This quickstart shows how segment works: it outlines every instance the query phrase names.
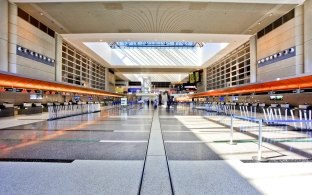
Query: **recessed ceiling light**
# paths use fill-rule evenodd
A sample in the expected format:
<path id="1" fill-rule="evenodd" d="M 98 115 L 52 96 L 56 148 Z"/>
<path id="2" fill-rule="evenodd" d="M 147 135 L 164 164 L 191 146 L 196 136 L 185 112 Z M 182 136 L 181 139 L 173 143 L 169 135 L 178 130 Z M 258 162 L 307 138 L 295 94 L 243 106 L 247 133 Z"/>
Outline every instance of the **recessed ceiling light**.
<path id="1" fill-rule="evenodd" d="M 251 29 L 247 30 L 250 32 L 253 30 Z"/>
<path id="2" fill-rule="evenodd" d="M 262 22 L 258 22 L 258 25 L 262 24 L 260 23 Z"/>
<path id="3" fill-rule="evenodd" d="M 41 11 L 40 14 L 42 17 L 44 15 Z"/>
<path id="4" fill-rule="evenodd" d="M 101 42 L 104 40 L 101 40 L 103 39 L 99 40 Z"/>
<path id="5" fill-rule="evenodd" d="M 273 16 L 273 13 L 270 13 L 269 16 Z"/>

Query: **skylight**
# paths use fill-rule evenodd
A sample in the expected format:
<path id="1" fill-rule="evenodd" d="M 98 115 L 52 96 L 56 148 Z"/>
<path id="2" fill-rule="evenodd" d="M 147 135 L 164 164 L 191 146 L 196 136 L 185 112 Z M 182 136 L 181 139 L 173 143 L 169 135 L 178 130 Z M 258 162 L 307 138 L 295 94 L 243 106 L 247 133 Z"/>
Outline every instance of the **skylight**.
<path id="1" fill-rule="evenodd" d="M 204 43 L 200 42 L 158 42 L 156 41 L 152 42 L 148 41 L 134 42 L 129 41 L 125 42 L 114 42 L 108 43 L 111 48 L 114 49 L 129 49 L 133 48 L 137 49 L 141 48 L 148 49 L 187 49 L 200 48 L 204 46 Z"/>
<path id="2" fill-rule="evenodd" d="M 217 43 L 191 42 L 179 42 L 175 41 L 165 42 L 145 42 L 84 42 L 84 44 L 102 58 L 108 63 L 112 66 L 127 67 L 125 66 L 131 67 L 135 66 L 146 67 L 182 67 L 197 67 L 201 66 L 208 60 L 214 56 L 228 45 L 228 43 Z"/>

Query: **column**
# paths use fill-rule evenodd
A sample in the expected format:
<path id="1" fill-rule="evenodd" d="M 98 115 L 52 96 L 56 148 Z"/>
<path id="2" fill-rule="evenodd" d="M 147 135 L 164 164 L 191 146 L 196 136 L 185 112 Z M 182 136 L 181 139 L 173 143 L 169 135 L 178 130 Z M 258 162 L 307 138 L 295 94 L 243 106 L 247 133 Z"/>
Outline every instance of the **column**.
<path id="1" fill-rule="evenodd" d="M 108 91 L 109 91 L 109 77 L 108 79 L 109 75 L 109 69 L 107 68 L 105 68 L 105 90 Z"/>
<path id="2" fill-rule="evenodd" d="M 203 71 L 202 75 L 203 73 L 202 79 L 203 87 L 203 91 L 207 91 L 207 68 L 205 68 L 204 67 Z"/>
<path id="3" fill-rule="evenodd" d="M 304 4 L 304 73 L 311 73 L 312 71 L 312 18 L 312 0 L 306 0 Z"/>
<path id="4" fill-rule="evenodd" d="M 13 73 L 17 73 L 17 67 L 16 69 L 17 59 L 16 53 L 17 37 L 17 9 L 17 5 L 12 3 L 9 3 L 9 43 L 9 60 L 8 58 L 9 64 L 9 72 Z"/>
<path id="5" fill-rule="evenodd" d="M 60 82 L 62 82 L 62 45 L 63 39 L 60 35 L 56 33 L 55 36 L 55 81 Z"/>
<path id="6" fill-rule="evenodd" d="M 257 82 L 257 36 L 255 35 L 250 38 L 250 83 L 253 83 Z"/>
<path id="7" fill-rule="evenodd" d="M 303 16 L 304 18 L 303 10 L 303 6 L 299 6 L 295 8 L 295 37 L 296 55 L 296 75 L 301 74 L 304 72 L 304 66 L 303 68 L 304 60 L 304 39 L 303 34 L 304 36 Z"/>
<path id="8" fill-rule="evenodd" d="M 8 1 L 6 0 L 0 0 L 0 71 L 4 71 L 7 72 L 8 70 Z"/>

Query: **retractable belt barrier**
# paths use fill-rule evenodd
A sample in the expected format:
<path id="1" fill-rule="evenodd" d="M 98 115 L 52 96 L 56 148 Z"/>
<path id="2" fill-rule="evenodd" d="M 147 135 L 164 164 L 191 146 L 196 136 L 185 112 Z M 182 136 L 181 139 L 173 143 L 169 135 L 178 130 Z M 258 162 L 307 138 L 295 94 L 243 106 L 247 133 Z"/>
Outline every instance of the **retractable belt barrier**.
<path id="1" fill-rule="evenodd" d="M 102 111 L 101 110 L 100 104 L 83 104 L 79 105 L 65 105 L 53 106 L 49 106 L 48 109 L 49 116 L 48 120 L 52 120 L 66 117 L 84 114 L 98 112 Z"/>

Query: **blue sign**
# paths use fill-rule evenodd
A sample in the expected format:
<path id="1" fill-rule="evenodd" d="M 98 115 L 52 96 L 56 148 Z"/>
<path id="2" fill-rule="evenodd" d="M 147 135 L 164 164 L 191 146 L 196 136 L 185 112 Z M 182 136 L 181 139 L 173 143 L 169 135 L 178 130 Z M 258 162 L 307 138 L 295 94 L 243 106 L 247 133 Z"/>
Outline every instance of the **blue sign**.
<path id="1" fill-rule="evenodd" d="M 135 93 L 142 90 L 140 89 L 142 88 L 128 88 L 128 92 Z"/>

